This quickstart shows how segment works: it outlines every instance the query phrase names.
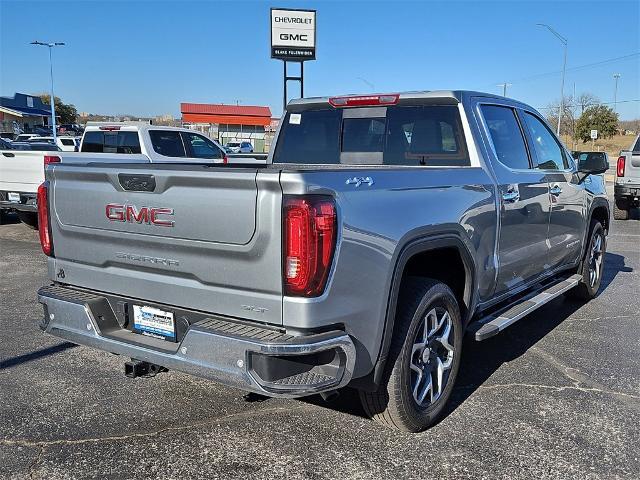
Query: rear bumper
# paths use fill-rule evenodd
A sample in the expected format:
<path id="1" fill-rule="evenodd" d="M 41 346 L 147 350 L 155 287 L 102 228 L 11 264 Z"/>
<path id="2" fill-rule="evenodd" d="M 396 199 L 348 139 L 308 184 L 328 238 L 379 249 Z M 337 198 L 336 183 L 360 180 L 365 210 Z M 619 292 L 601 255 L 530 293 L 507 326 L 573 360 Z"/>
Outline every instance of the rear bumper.
<path id="1" fill-rule="evenodd" d="M 38 293 L 39 302 L 44 305 L 44 317 L 41 327 L 45 332 L 72 342 L 144 361 L 212 380 L 222 384 L 271 396 L 294 398 L 339 388 L 351 381 L 355 360 L 355 346 L 346 332 L 335 331 L 303 336 L 295 336 L 269 329 L 213 317 L 191 325 L 179 344 L 161 341 L 169 348 L 158 348 L 132 343 L 141 336 L 120 328 L 110 322 L 106 299 L 98 295 L 59 286 L 42 287 Z"/>
<path id="2" fill-rule="evenodd" d="M 636 184 L 629 184 L 625 185 L 621 184 L 614 184 L 614 195 L 616 198 L 625 197 L 634 197 L 636 198 L 640 197 L 640 185 Z"/>
<path id="3" fill-rule="evenodd" d="M 12 209 L 18 211 L 33 212 L 37 212 L 37 207 L 35 194 L 20 194 L 21 198 L 20 202 L 4 200 L 0 200 L 0 209 Z"/>

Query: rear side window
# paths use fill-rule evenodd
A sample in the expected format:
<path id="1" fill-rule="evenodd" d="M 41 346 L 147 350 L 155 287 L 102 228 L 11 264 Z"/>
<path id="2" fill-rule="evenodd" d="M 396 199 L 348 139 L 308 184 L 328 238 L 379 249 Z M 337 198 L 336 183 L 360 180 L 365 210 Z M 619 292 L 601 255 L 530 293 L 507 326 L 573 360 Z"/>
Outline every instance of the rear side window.
<path id="1" fill-rule="evenodd" d="M 638 137 L 638 138 L 632 151 L 634 152 L 632 153 L 636 153 L 640 152 L 640 137 Z"/>
<path id="2" fill-rule="evenodd" d="M 274 163 L 321 164 L 400 165 L 415 166 L 469 166 L 470 162 L 457 106 L 393 106 L 376 110 L 351 109 L 349 114 L 343 118 L 344 109 L 311 110 L 298 113 L 287 113 L 282 126 L 274 155 Z M 367 112 L 375 112 L 375 116 L 370 116 Z"/>
<path id="3" fill-rule="evenodd" d="M 61 139 L 61 143 L 66 146 L 75 146 L 75 143 L 73 139 Z"/>
<path id="4" fill-rule="evenodd" d="M 98 153 L 141 154 L 141 149 L 137 131 L 91 131 L 84 134 L 81 152 Z"/>
<path id="5" fill-rule="evenodd" d="M 190 156 L 196 158 L 202 158 L 219 159 L 223 157 L 222 151 L 210 140 L 200 135 L 191 133 L 183 133 L 184 142 L 190 147 Z"/>
<path id="6" fill-rule="evenodd" d="M 484 119 L 489 131 L 494 148 L 495 153 L 499 161 L 504 165 L 513 169 L 530 169 L 530 164 L 529 159 L 522 131 L 517 120 L 516 115 L 514 110 L 508 107 L 488 105 L 482 105 L 481 108 Z"/>
<path id="7" fill-rule="evenodd" d="M 154 151 L 161 155 L 169 157 L 186 157 L 185 149 L 180 134 L 180 132 L 176 131 L 150 130 L 149 133 Z"/>

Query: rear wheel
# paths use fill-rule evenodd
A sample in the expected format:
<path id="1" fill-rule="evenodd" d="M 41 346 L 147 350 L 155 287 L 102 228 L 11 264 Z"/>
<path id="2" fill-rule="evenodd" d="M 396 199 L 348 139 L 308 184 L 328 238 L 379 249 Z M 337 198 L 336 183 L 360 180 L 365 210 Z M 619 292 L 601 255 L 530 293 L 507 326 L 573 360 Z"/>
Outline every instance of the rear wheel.
<path id="1" fill-rule="evenodd" d="M 613 206 L 613 215 L 614 219 L 619 220 L 628 220 L 629 216 L 629 206 L 626 200 L 618 198 L 620 199 L 614 199 Z"/>
<path id="2" fill-rule="evenodd" d="M 433 425 L 439 417 L 451 394 L 459 368 L 462 339 L 462 326 L 459 307 L 453 292 L 445 284 L 431 279 L 411 278 L 405 282 L 399 301 L 395 332 L 383 381 L 376 392 L 360 391 L 360 399 L 367 414 L 379 423 L 391 428 L 408 432 L 419 432 Z"/>
<path id="3" fill-rule="evenodd" d="M 600 222 L 592 219 L 589 240 L 582 264 L 581 269 L 578 273 L 582 274 L 582 279 L 572 292 L 575 297 L 584 300 L 589 300 L 595 297 L 601 284 L 604 267 L 604 262 L 606 251 L 606 238 L 604 234 L 604 230 Z"/>

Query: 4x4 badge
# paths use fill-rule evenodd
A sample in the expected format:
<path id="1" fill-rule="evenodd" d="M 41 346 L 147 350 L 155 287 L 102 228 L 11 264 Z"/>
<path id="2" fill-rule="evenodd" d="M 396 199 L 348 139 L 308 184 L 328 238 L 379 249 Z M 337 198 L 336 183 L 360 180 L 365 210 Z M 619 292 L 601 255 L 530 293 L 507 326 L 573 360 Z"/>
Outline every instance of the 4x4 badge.
<path id="1" fill-rule="evenodd" d="M 375 183 L 372 177 L 366 176 L 368 177 L 356 177 L 348 178 L 345 183 L 348 185 L 355 184 L 355 187 L 358 187 L 363 184 L 368 184 L 366 185 L 371 186 Z"/>

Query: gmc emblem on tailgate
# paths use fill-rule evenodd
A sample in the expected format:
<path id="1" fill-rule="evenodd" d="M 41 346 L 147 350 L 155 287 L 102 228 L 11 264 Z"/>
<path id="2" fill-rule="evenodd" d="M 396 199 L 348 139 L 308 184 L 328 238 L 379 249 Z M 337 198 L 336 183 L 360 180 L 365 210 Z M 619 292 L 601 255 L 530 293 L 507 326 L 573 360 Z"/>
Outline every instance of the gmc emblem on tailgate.
<path id="1" fill-rule="evenodd" d="M 167 227 L 174 227 L 174 221 L 170 220 L 166 220 L 158 218 L 160 216 L 174 215 L 174 209 L 153 207 L 141 207 L 139 210 L 135 205 L 112 204 L 108 204 L 105 208 L 106 217 L 111 221 L 137 223 L 141 224 L 144 223 L 152 225 Z"/>

